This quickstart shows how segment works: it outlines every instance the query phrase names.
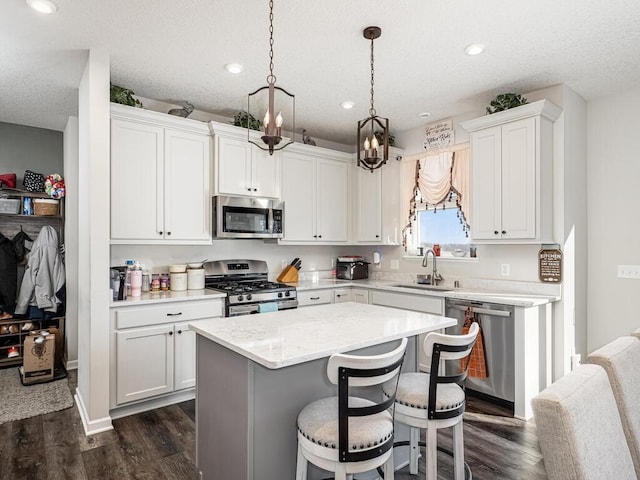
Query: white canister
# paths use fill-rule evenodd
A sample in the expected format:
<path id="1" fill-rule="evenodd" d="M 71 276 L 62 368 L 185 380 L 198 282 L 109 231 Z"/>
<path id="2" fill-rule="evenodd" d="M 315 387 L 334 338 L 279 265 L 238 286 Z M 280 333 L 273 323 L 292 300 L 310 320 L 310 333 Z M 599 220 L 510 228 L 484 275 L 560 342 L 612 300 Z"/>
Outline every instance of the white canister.
<path id="1" fill-rule="evenodd" d="M 188 283 L 188 290 L 199 290 L 205 288 L 205 273 L 204 268 L 200 268 L 196 269 L 187 269 Z"/>
<path id="2" fill-rule="evenodd" d="M 170 290 L 175 291 L 182 291 L 187 290 L 187 272 L 181 273 L 170 273 Z"/>

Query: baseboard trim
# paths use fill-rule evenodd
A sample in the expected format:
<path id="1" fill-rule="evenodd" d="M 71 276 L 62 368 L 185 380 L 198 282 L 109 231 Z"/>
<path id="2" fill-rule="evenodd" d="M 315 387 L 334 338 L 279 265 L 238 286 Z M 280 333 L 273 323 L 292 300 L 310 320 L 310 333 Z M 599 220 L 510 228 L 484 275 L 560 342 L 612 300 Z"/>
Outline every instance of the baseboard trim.
<path id="1" fill-rule="evenodd" d="M 113 429 L 110 415 L 97 420 L 88 421 L 89 417 L 79 389 L 76 389 L 76 393 L 74 397 L 77 408 L 82 421 L 82 422 L 86 437 Z"/>
<path id="2" fill-rule="evenodd" d="M 66 367 L 67 371 L 70 370 L 77 370 L 78 368 L 78 360 L 73 360 L 71 361 L 67 361 L 66 363 Z"/>
<path id="3" fill-rule="evenodd" d="M 171 405 L 185 401 L 195 399 L 195 388 L 186 390 L 176 392 L 163 396 L 142 401 L 132 404 L 114 408 L 109 411 L 110 417 L 112 419 L 116 419 Z"/>

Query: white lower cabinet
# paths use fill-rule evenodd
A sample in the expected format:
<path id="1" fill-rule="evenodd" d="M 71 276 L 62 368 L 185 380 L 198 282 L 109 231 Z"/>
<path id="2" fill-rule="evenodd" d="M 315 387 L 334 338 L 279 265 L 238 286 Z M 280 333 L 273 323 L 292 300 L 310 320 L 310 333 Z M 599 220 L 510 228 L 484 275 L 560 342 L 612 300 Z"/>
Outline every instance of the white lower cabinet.
<path id="1" fill-rule="evenodd" d="M 115 390 L 115 397 L 112 393 L 112 407 L 190 388 L 195 387 L 195 347 L 196 333 L 188 329 L 188 323 L 195 320 L 218 317 L 222 316 L 222 301 L 212 300 L 164 303 L 145 306 L 116 308 L 112 310 L 113 343 L 112 354 L 115 360 L 112 376 L 112 385 Z"/>
<path id="2" fill-rule="evenodd" d="M 342 288 L 340 289 L 335 289 L 334 294 L 333 303 L 341 303 L 354 301 L 353 298 L 353 293 L 351 288 Z"/>
<path id="3" fill-rule="evenodd" d="M 370 303 L 369 300 L 369 290 L 365 289 L 352 288 L 351 290 L 352 300 L 353 302 L 366 304 Z"/>
<path id="4" fill-rule="evenodd" d="M 372 290 L 370 293 L 370 303 L 377 305 L 387 306 L 407 310 L 415 311 L 440 315 L 444 315 L 444 308 L 445 298 L 425 295 L 415 295 Z M 419 366 L 420 370 L 426 370 L 429 368 L 428 361 L 423 348 L 423 344 L 426 333 L 419 336 L 418 352 Z"/>
<path id="5" fill-rule="evenodd" d="M 314 305 L 327 304 L 333 303 L 334 299 L 334 294 L 333 290 L 327 289 L 323 290 L 297 291 L 298 306 L 301 307 Z"/>

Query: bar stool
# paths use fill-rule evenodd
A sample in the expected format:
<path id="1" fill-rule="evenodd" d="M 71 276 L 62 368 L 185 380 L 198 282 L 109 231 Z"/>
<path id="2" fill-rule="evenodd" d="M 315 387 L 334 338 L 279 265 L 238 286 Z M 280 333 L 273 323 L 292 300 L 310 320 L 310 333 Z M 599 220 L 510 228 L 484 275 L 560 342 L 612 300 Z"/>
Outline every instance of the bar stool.
<path id="1" fill-rule="evenodd" d="M 432 332 L 425 337 L 423 347 L 426 354 L 431 360 L 429 373 L 413 372 L 400 375 L 396 393 L 396 420 L 410 426 L 410 474 L 418 474 L 419 445 L 420 429 L 425 428 L 427 432 L 426 451 L 426 480 L 437 480 L 437 431 L 442 428 L 453 427 L 453 452 L 455 480 L 464 480 L 465 468 L 472 474 L 464 462 L 463 427 L 462 419 L 465 407 L 465 393 L 461 384 L 467 378 L 468 362 L 463 362 L 463 369 L 458 365 L 452 370 L 460 373 L 447 374 L 445 365 L 454 361 L 461 362 L 469 357 L 479 331 L 478 323 L 473 323 L 466 335 L 451 335 Z M 393 384 L 387 384 L 383 389 L 389 386 L 389 394 L 393 394 Z M 403 445 L 407 442 L 399 442 L 395 445 Z"/>
<path id="2" fill-rule="evenodd" d="M 336 480 L 345 480 L 354 474 L 375 469 L 382 466 L 386 480 L 394 480 L 393 466 L 394 412 L 395 393 L 407 343 L 405 337 L 396 348 L 389 352 L 380 355 L 366 356 L 335 354 L 330 357 L 327 367 L 327 376 L 330 382 L 338 385 L 338 396 L 317 400 L 304 407 L 297 419 L 298 452 L 297 457 L 296 480 L 306 480 L 308 461 L 327 471 L 334 472 Z M 384 383 L 388 384 L 386 396 L 380 393 Z M 357 387 L 358 397 L 350 395 L 352 387 Z"/>

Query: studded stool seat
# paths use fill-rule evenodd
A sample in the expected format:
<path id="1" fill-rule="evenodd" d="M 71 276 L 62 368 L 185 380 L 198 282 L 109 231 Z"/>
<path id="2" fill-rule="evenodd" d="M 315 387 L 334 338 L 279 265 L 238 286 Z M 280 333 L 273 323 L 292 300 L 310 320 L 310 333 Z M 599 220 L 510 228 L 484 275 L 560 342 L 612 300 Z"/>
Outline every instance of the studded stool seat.
<path id="1" fill-rule="evenodd" d="M 411 372 L 401 375 L 398 384 L 396 396 L 396 400 L 397 404 L 407 407 L 425 410 L 425 419 L 428 406 L 428 390 L 430 382 L 429 374 L 418 372 Z M 453 410 L 461 406 L 465 401 L 465 394 L 462 388 L 458 384 L 450 383 L 437 385 L 436 402 L 436 411 L 442 411 Z M 389 384 L 385 384 L 384 388 L 385 394 L 388 389 L 393 389 L 394 385 Z"/>
<path id="2" fill-rule="evenodd" d="M 338 460 L 338 397 L 330 397 L 315 401 L 305 407 L 298 416 L 298 431 L 306 438 L 312 442 L 324 447 L 335 449 L 335 460 Z M 390 412 L 386 411 L 369 417 L 353 417 L 349 419 L 349 451 L 359 451 L 372 449 L 383 443 L 393 435 L 393 420 Z M 354 407 L 362 407 L 375 404 L 371 401 L 356 397 L 349 397 L 349 406 Z"/>

